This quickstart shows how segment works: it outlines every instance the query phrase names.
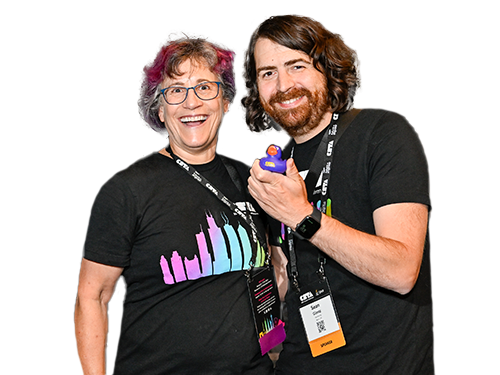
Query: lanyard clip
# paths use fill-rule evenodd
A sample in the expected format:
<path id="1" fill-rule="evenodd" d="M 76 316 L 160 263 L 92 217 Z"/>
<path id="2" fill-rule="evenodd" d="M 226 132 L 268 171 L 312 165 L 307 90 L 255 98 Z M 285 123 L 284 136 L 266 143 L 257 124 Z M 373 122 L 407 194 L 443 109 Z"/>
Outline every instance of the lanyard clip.
<path id="1" fill-rule="evenodd" d="M 265 255 L 266 255 L 265 260 L 265 265 L 269 267 L 271 264 L 271 252 L 268 246 L 267 245 L 265 249 L 264 247 Z"/>
<path id="2" fill-rule="evenodd" d="M 300 288 L 297 276 L 298 276 L 298 274 L 297 272 L 293 273 L 292 271 L 292 286 L 297 293 L 301 292 L 300 291 Z"/>
<path id="3" fill-rule="evenodd" d="M 320 265 L 318 270 L 317 273 L 320 279 L 325 279 L 325 273 L 324 266 L 326 263 L 326 259 L 320 252 L 318 255 L 318 261 Z"/>

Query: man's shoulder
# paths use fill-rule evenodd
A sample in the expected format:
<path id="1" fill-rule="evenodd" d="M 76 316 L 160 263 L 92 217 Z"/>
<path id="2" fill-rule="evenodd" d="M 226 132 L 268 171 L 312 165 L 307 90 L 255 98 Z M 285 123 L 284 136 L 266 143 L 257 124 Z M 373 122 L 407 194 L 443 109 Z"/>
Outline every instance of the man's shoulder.
<path id="1" fill-rule="evenodd" d="M 406 121 L 405 117 L 400 114 L 396 112 L 384 109 L 374 108 L 366 108 L 361 110 L 357 117 L 358 119 L 366 121 L 373 121 L 375 122 L 383 119 L 386 120 L 402 120 Z"/>

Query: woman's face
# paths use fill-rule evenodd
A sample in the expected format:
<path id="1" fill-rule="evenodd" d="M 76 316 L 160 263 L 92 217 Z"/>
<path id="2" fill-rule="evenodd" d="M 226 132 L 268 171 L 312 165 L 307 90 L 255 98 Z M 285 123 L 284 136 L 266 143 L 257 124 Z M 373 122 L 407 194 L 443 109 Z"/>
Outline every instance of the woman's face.
<path id="1" fill-rule="evenodd" d="M 189 90 L 186 100 L 182 104 L 174 105 L 167 104 L 162 96 L 162 103 L 159 110 L 159 118 L 164 123 L 168 133 L 171 147 L 173 152 L 186 161 L 193 164 L 200 164 L 212 160 L 214 156 L 218 138 L 218 131 L 224 115 L 229 110 L 229 101 L 223 99 L 222 88 L 217 97 L 211 100 L 202 100 L 195 95 L 194 90 Z M 193 87 L 201 83 L 211 81 L 218 81 L 218 77 L 203 64 L 188 59 L 179 66 L 180 75 L 172 78 L 167 77 L 163 83 L 162 88 L 173 86 Z"/>

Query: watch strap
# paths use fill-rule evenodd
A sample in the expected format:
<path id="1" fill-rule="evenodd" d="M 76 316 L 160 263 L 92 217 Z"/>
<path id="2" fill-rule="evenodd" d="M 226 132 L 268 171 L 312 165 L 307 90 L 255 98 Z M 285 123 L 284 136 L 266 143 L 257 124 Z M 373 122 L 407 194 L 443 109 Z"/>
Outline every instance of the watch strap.
<path id="1" fill-rule="evenodd" d="M 321 219 L 322 215 L 320 211 L 314 207 L 312 212 L 309 216 L 316 220 L 319 224 L 321 221 Z"/>
<path id="2" fill-rule="evenodd" d="M 296 227 L 294 232 L 299 238 L 304 239 L 310 239 L 316 232 L 320 227 L 321 219 L 322 215 L 320 211 L 314 207 L 312 213 L 304 218 Z M 316 222 L 316 225 L 312 226 L 310 224 L 312 219 L 312 221 Z M 305 230 L 301 229 L 305 227 Z"/>

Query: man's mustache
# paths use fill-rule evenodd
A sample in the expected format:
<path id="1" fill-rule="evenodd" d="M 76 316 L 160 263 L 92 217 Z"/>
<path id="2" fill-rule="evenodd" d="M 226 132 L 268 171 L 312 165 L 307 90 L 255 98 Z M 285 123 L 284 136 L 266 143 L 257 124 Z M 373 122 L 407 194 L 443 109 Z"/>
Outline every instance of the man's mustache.
<path id="1" fill-rule="evenodd" d="M 270 98 L 269 105 L 273 105 L 277 103 L 281 103 L 286 101 L 304 96 L 308 97 L 310 99 L 312 95 L 310 91 L 304 88 L 293 88 L 285 92 L 279 91 Z"/>

